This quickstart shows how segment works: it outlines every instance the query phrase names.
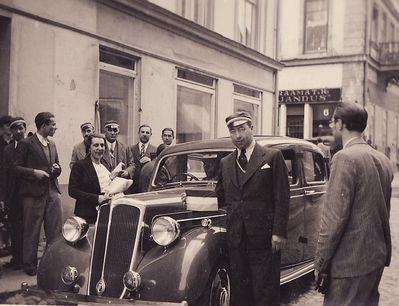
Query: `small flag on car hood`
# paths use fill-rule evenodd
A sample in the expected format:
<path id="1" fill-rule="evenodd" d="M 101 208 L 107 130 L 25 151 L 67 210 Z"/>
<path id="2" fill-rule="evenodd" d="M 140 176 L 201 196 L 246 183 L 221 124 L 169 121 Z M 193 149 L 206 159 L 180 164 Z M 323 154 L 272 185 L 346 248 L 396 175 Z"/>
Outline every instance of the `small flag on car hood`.
<path id="1" fill-rule="evenodd" d="M 199 190 L 186 190 L 186 206 L 187 210 L 198 211 L 218 211 L 218 201 L 216 195 L 213 191 Z"/>

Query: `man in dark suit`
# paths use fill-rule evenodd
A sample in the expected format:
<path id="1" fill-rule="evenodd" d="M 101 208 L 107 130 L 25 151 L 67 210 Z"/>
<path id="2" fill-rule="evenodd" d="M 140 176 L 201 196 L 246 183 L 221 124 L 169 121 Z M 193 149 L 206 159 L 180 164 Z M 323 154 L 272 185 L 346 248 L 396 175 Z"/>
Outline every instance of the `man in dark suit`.
<path id="1" fill-rule="evenodd" d="M 244 112 L 240 112 L 227 117 L 226 122 L 232 140 L 237 149 L 221 160 L 221 169 L 218 180 L 216 191 L 219 201 L 219 206 L 227 206 L 227 240 L 229 255 L 233 305 L 279 305 L 281 250 L 286 241 L 289 203 L 289 187 L 288 174 L 284 159 L 280 151 L 272 148 L 265 148 L 256 143 L 252 133 L 253 127 L 250 115 Z"/>
<path id="2" fill-rule="evenodd" d="M 56 123 L 54 115 L 48 112 L 41 112 L 35 116 L 35 124 L 37 128 L 37 133 L 30 137 L 24 139 L 19 142 L 17 147 L 15 161 L 15 170 L 19 184 L 18 194 L 21 198 L 24 211 L 23 258 L 24 268 L 25 273 L 31 276 L 35 275 L 37 270 L 37 253 L 42 223 L 44 222 L 44 227 L 47 243 L 50 245 L 61 232 L 62 226 L 62 211 L 60 199 L 60 190 L 57 178 L 61 174 L 61 169 L 55 143 L 47 138 L 53 136 L 56 130 Z"/>
<path id="3" fill-rule="evenodd" d="M 135 145 L 131 147 L 132 155 L 133 153 L 134 163 L 136 167 L 133 180 L 132 192 L 135 193 L 139 192 L 139 181 L 141 169 L 145 164 L 149 162 L 156 157 L 157 148 L 150 143 L 150 139 L 152 134 L 152 128 L 148 125 L 144 124 L 139 127 L 138 135 L 140 141 Z"/>
<path id="4" fill-rule="evenodd" d="M 75 145 L 73 149 L 70 163 L 70 167 L 72 170 L 73 165 L 79 160 L 83 159 L 87 156 L 89 148 L 88 141 L 88 137 L 94 133 L 94 127 L 92 123 L 88 122 L 81 124 L 80 128 L 83 137 L 83 141 Z"/>
<path id="5" fill-rule="evenodd" d="M 135 167 L 132 154 L 129 148 L 124 144 L 117 139 L 120 132 L 120 127 L 118 123 L 113 120 L 108 120 L 104 125 L 106 144 L 105 152 L 103 158 L 102 162 L 107 168 L 111 173 L 119 163 L 123 163 L 125 165 L 118 175 L 123 178 L 132 178 L 135 170 Z"/>
<path id="6" fill-rule="evenodd" d="M 343 102 L 337 106 L 331 125 L 333 129 L 335 144 L 343 143 L 343 148 L 332 157 L 331 173 L 324 204 L 321 220 L 321 225 L 315 259 L 315 276 L 318 282 L 323 274 L 330 274 L 330 283 L 325 296 L 324 305 L 378 305 L 379 297 L 378 287 L 385 266 L 389 265 L 391 257 L 391 239 L 389 221 L 391 190 L 391 184 L 393 177 L 393 172 L 389 159 L 383 154 L 375 150 L 363 140 L 362 134 L 367 125 L 368 114 L 364 108 L 356 103 Z"/>
<path id="7" fill-rule="evenodd" d="M 18 142 L 25 138 L 26 124 L 22 117 L 16 117 L 11 119 L 10 125 L 10 129 L 13 136 L 13 141 L 8 145 L 4 149 L 3 159 L 0 178 L 1 186 L 0 200 L 5 203 L 6 210 L 8 215 L 8 228 L 10 232 L 11 240 L 11 253 L 12 257 L 9 263 L 3 265 L 7 268 L 20 269 L 23 265 L 22 255 L 23 245 L 23 208 L 17 193 L 18 185 L 15 175 L 13 164 L 15 160 L 15 153 Z"/>

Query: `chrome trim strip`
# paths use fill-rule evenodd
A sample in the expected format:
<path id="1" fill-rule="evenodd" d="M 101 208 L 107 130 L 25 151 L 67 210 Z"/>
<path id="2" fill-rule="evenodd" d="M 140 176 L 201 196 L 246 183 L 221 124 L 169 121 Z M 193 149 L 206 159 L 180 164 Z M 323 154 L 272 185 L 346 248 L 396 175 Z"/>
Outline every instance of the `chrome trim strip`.
<path id="1" fill-rule="evenodd" d="M 280 285 L 281 285 L 296 279 L 314 270 L 314 262 L 311 262 L 311 263 L 296 271 L 281 278 L 280 279 Z"/>
<path id="2" fill-rule="evenodd" d="M 290 196 L 290 199 L 303 197 L 306 195 L 303 194 L 298 195 Z"/>
<path id="3" fill-rule="evenodd" d="M 180 222 L 184 222 L 197 220 L 208 219 L 223 217 L 224 217 L 228 214 L 223 214 L 219 215 L 214 215 L 210 216 L 196 217 L 192 218 L 182 219 L 179 220 L 175 219 L 175 221 Z"/>

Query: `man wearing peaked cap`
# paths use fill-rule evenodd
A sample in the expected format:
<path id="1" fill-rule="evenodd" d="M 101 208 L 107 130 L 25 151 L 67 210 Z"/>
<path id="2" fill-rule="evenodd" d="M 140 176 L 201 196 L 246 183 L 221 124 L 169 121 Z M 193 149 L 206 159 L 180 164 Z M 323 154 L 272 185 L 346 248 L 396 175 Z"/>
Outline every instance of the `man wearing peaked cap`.
<path id="1" fill-rule="evenodd" d="M 123 172 L 122 170 L 118 175 L 124 178 L 133 178 L 134 170 L 135 168 L 133 160 L 133 156 L 129 148 L 124 144 L 117 139 L 120 132 L 120 127 L 117 121 L 113 120 L 105 121 L 104 127 L 106 142 L 106 147 L 105 152 L 103 158 L 103 163 L 111 173 L 120 162 L 124 164 Z"/>
<path id="2" fill-rule="evenodd" d="M 88 137 L 92 134 L 94 133 L 94 126 L 93 124 L 89 122 L 84 122 L 80 127 L 83 139 L 83 141 L 75 145 L 72 151 L 72 154 L 70 164 L 70 168 L 72 168 L 75 163 L 79 160 L 81 160 L 85 158 L 88 153 L 89 146 L 88 143 Z"/>
<path id="3" fill-rule="evenodd" d="M 287 235 L 288 212 L 289 204 L 289 185 L 287 169 L 281 152 L 275 149 L 262 147 L 254 140 L 252 132 L 253 128 L 251 116 L 245 112 L 239 112 L 226 117 L 226 123 L 233 143 L 236 147 L 236 150 L 221 160 L 221 168 L 216 188 L 216 192 L 220 206 L 227 206 L 227 220 L 226 225 L 232 288 L 232 305 L 280 305 L 280 272 L 281 250 L 285 243 Z"/>
<path id="4" fill-rule="evenodd" d="M 26 130 L 26 121 L 21 117 L 16 117 L 10 119 L 10 130 L 13 136 L 13 141 L 5 147 L 3 155 L 3 166 L 1 167 L 0 178 L 0 201 L 4 202 L 8 216 L 8 223 L 7 225 L 10 232 L 11 240 L 11 253 L 12 257 L 10 261 L 3 266 L 8 268 L 19 269 L 23 267 L 23 260 L 22 256 L 23 252 L 23 207 L 17 193 L 18 184 L 13 167 L 12 166 L 15 160 L 15 153 L 18 142 L 24 139 Z"/>

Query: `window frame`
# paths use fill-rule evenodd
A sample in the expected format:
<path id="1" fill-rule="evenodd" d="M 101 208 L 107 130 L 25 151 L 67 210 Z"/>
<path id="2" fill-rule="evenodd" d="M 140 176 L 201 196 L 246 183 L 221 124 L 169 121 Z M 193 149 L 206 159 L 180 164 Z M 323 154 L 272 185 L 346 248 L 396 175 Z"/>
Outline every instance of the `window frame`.
<path id="1" fill-rule="evenodd" d="M 302 149 L 302 167 L 303 175 L 304 185 L 308 186 L 312 186 L 317 185 L 326 184 L 328 179 L 328 172 L 326 167 L 325 160 L 321 154 L 313 150 L 307 148 L 303 148 L 305 149 Z M 312 155 L 312 159 L 313 163 L 315 163 L 314 154 L 318 155 L 320 157 L 320 161 L 322 161 L 321 169 L 323 174 L 324 180 L 312 181 L 308 182 L 306 177 L 305 168 L 305 157 L 306 153 L 311 153 Z"/>
<path id="2" fill-rule="evenodd" d="M 120 76 L 129 78 L 129 92 L 127 97 L 128 101 L 127 107 L 128 111 L 127 118 L 127 128 L 126 141 L 125 145 L 131 146 L 135 141 L 135 133 L 133 133 L 134 128 L 136 120 L 134 112 L 135 107 L 137 103 L 138 96 L 136 95 L 138 83 L 137 78 L 138 78 L 137 67 L 139 64 L 138 60 L 133 54 L 131 58 L 135 60 L 135 68 L 134 70 L 117 66 L 103 62 L 99 61 L 98 64 L 98 74 L 99 72 L 98 81 L 98 113 L 99 114 L 95 113 L 96 120 L 99 120 L 98 124 L 98 133 L 101 133 L 103 122 L 100 121 L 99 115 L 100 93 L 100 75 L 102 71 L 112 73 Z"/>
<path id="3" fill-rule="evenodd" d="M 258 50 L 260 46 L 261 20 L 261 14 L 260 9 L 261 5 L 259 0 L 235 0 L 235 40 L 240 43 L 248 47 L 253 49 Z M 252 34 L 250 36 L 250 40 L 251 41 L 247 42 L 248 36 L 247 38 L 247 33 L 245 30 L 245 36 L 241 40 L 240 21 L 239 23 L 240 18 L 239 17 L 240 13 L 239 9 L 240 5 L 239 2 L 244 1 L 244 9 L 245 9 L 247 2 L 254 6 L 254 19 L 256 20 L 251 20 L 251 30 Z M 244 10 L 244 26 L 247 30 L 246 25 L 247 20 L 246 17 L 246 11 Z"/>
<path id="4" fill-rule="evenodd" d="M 210 77 L 214 79 L 212 87 L 205 84 L 195 82 L 195 81 L 179 78 L 177 74 L 179 68 L 177 66 L 176 71 L 176 88 L 175 86 L 176 94 L 176 142 L 177 140 L 177 133 L 178 127 L 177 129 L 178 124 L 177 120 L 178 104 L 178 88 L 179 86 L 190 89 L 194 90 L 211 95 L 211 104 L 210 109 L 211 107 L 210 128 L 210 134 L 209 139 L 214 139 L 216 134 L 217 118 L 216 110 L 217 106 L 216 99 L 216 79 L 208 75 L 194 71 L 194 73 L 202 74 Z"/>
<path id="5" fill-rule="evenodd" d="M 330 15 L 331 11 L 330 6 L 330 1 L 328 0 L 317 0 L 320 1 L 325 1 L 326 3 L 326 22 L 325 26 L 326 30 L 325 41 L 325 47 L 324 49 L 314 50 L 309 50 L 307 47 L 307 24 L 306 26 L 308 12 L 307 11 L 307 4 L 311 1 L 316 1 L 314 0 L 304 0 L 303 5 L 303 53 L 305 54 L 320 53 L 324 53 L 328 51 L 329 45 L 329 32 L 331 31 L 330 26 Z"/>
<path id="6" fill-rule="evenodd" d="M 239 84 L 235 84 L 244 87 L 245 87 L 249 89 L 257 91 L 259 93 L 259 97 L 258 98 L 240 93 L 233 90 L 232 99 L 232 112 L 236 111 L 235 110 L 235 100 L 237 100 L 248 103 L 253 104 L 258 106 L 258 112 L 257 116 L 258 120 L 256 129 L 253 134 L 259 134 L 261 133 L 263 121 L 262 120 L 263 105 L 262 100 L 263 102 L 263 96 L 262 91 L 256 90 Z"/>

